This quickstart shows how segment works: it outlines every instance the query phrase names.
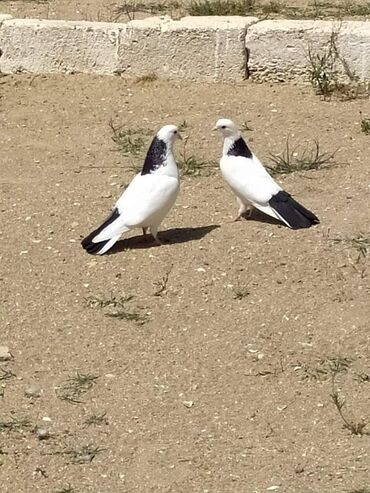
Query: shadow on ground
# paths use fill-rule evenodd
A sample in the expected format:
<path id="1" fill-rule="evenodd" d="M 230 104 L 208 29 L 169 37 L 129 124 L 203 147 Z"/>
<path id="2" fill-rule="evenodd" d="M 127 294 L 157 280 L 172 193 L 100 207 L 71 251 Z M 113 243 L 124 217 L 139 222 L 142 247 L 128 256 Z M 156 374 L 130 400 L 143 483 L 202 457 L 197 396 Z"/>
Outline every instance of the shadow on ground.
<path id="1" fill-rule="evenodd" d="M 165 244 L 176 244 L 199 240 L 215 229 L 221 227 L 218 225 L 209 225 L 193 228 L 174 228 L 159 233 L 158 236 L 161 242 Z M 127 249 L 138 249 L 158 247 L 158 245 L 154 241 L 152 236 L 149 233 L 146 237 L 139 235 L 126 239 L 121 240 L 115 244 L 113 248 L 107 254 L 115 254 Z"/>
<path id="2" fill-rule="evenodd" d="M 286 228 L 286 225 L 280 221 L 272 217 L 265 214 L 254 208 L 250 217 L 248 219 L 245 215 L 241 216 L 248 221 L 253 221 L 270 224 L 274 225 L 285 226 Z"/>

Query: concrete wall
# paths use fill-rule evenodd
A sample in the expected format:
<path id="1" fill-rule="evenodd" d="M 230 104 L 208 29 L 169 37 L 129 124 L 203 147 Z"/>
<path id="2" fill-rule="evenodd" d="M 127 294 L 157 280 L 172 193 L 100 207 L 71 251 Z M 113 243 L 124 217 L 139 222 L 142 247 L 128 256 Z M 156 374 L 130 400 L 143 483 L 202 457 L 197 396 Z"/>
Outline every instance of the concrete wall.
<path id="1" fill-rule="evenodd" d="M 186 17 L 176 22 L 167 17 L 155 17 L 139 21 L 131 21 L 125 24 L 121 23 L 77 22 L 24 19 L 3 19 L 0 28 L 0 71 L 4 73 L 26 72 L 35 73 L 78 72 L 104 74 L 122 73 L 135 76 L 151 73 L 170 78 L 181 78 L 203 81 L 228 80 L 242 80 L 245 75 L 245 36 L 247 27 L 258 19 L 250 17 Z"/>
<path id="2" fill-rule="evenodd" d="M 318 20 L 312 21 L 275 20 L 257 23 L 248 29 L 246 37 L 246 46 L 250 52 L 249 67 L 252 78 L 258 81 L 264 81 L 268 80 L 275 81 L 302 81 L 307 79 L 309 64 L 309 49 L 314 56 L 328 52 L 331 37 L 334 33 L 335 45 L 341 58 L 345 61 L 352 72 L 361 80 L 370 81 L 370 22 L 350 21 L 341 22 L 323 21 Z M 334 68 L 341 74 L 345 76 L 345 69 L 339 59 Z"/>
<path id="3" fill-rule="evenodd" d="M 0 15 L 0 71 L 7 74 L 20 72 L 39 73 L 69 73 L 124 74 L 136 76 L 154 73 L 161 77 L 203 81 L 239 81 L 249 75 L 256 81 L 308 81 L 308 49 L 314 54 L 326 51 L 330 38 L 335 32 L 337 48 L 350 69 L 360 81 L 370 81 L 370 22 L 348 21 L 339 24 L 331 21 L 302 21 L 286 20 L 260 21 L 254 17 L 186 17 L 177 22 L 167 17 L 156 17 L 124 23 L 57 21 L 30 19 L 12 19 L 9 15 Z M 339 63 L 337 69 L 344 74 L 344 64 Z"/>

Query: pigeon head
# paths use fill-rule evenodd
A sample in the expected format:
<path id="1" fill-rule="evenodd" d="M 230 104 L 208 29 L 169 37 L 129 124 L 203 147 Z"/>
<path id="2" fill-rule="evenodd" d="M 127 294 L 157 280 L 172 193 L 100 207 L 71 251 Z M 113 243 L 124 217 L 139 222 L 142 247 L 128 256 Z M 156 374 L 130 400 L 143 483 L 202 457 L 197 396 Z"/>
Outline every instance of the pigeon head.
<path id="1" fill-rule="evenodd" d="M 158 131 L 157 136 L 158 139 L 164 142 L 168 145 L 172 145 L 173 144 L 175 140 L 179 139 L 181 140 L 182 138 L 180 134 L 177 126 L 173 125 L 165 125 Z"/>
<path id="2" fill-rule="evenodd" d="M 224 137 L 224 138 L 231 137 L 237 138 L 241 135 L 240 134 L 239 130 L 232 120 L 226 119 L 219 119 L 216 124 L 215 128 L 213 129 L 218 130 L 219 130 Z"/>

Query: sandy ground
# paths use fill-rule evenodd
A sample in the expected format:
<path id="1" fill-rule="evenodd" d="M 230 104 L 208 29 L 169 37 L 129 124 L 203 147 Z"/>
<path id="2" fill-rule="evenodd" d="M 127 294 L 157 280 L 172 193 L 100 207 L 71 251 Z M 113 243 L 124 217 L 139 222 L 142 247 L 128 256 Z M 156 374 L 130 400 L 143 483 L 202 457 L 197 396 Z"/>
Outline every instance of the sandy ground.
<path id="1" fill-rule="evenodd" d="M 125 1 L 87 0 L 31 0 L 27 1 L 21 0 L 0 0 L 0 12 L 7 13 L 20 18 L 26 17 L 33 18 L 56 19 L 120 22 L 125 22 L 133 18 L 137 19 L 154 15 L 161 15 L 165 13 L 176 19 L 188 14 L 187 7 L 191 0 L 178 1 L 130 0 Z M 367 0 L 334 0 L 329 2 L 325 1 L 297 0 L 282 0 L 278 1 L 264 0 L 256 0 L 254 10 L 249 12 L 248 15 L 258 15 L 263 17 L 267 14 L 260 9 L 265 5 L 277 4 L 277 13 L 269 12 L 270 18 L 292 16 L 296 12 L 306 11 L 306 15 L 310 17 L 329 18 L 343 18 L 364 19 L 363 15 L 352 14 L 348 17 L 348 8 L 355 6 L 367 6 L 367 11 L 370 11 Z M 125 12 L 126 8 L 130 11 L 129 17 Z M 342 6 L 339 10 L 334 7 L 338 5 Z M 149 11 L 151 5 L 153 12 Z"/>
<path id="2" fill-rule="evenodd" d="M 343 417 L 355 424 L 370 420 L 369 257 L 359 255 L 348 240 L 362 233 L 369 238 L 370 137 L 360 132 L 360 112 L 370 114 L 370 101 L 323 101 L 309 88 L 261 85 L 200 85 L 159 81 L 145 84 L 119 78 L 83 76 L 35 77 L 20 75 L 0 78 L 1 246 L 0 256 L 1 344 L 9 347 L 13 359 L 0 362 L 0 481 L 2 493 L 57 492 L 94 493 L 153 492 L 234 493 L 276 491 L 283 493 L 346 493 L 369 490 L 369 425 L 359 437 L 346 428 L 330 396 L 335 392 L 344 400 Z M 257 217 L 230 224 L 238 206 L 216 170 L 211 176 L 184 177 L 177 204 L 163 223 L 161 236 L 165 246 L 154 247 L 138 238 L 123 242 L 111 255 L 97 258 L 85 254 L 79 240 L 101 222 L 131 177 L 130 163 L 140 165 L 143 155 L 124 156 L 115 150 L 109 120 L 128 129 L 144 129 L 146 147 L 154 131 L 164 123 L 187 123 L 188 153 L 200 160 L 218 160 L 221 150 L 221 139 L 209 130 L 220 115 L 247 122 L 253 130 L 244 133 L 261 160 L 284 150 L 287 137 L 301 149 L 318 139 L 323 152 L 336 151 L 336 167 L 278 177 L 286 189 L 321 218 L 319 227 L 295 232 Z M 133 296 L 121 306 L 100 307 L 94 299 L 107 302 Z M 106 316 L 116 312 L 136 314 L 133 321 Z M 79 374 L 79 382 L 68 380 Z"/>

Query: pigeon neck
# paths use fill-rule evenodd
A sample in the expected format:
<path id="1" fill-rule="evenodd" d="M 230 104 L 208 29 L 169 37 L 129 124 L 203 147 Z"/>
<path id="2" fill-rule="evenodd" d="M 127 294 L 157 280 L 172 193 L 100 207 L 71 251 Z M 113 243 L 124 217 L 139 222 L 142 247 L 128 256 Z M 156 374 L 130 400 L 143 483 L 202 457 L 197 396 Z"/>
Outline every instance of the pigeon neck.
<path id="1" fill-rule="evenodd" d="M 142 175 L 154 173 L 159 174 L 166 174 L 172 176 L 177 176 L 177 168 L 173 154 L 172 149 L 172 143 L 168 144 L 156 136 L 153 140 L 150 146 L 145 159 L 143 168 L 141 173 Z"/>
<path id="2" fill-rule="evenodd" d="M 238 135 L 229 138 L 229 137 L 225 138 L 223 151 L 223 155 L 230 156 L 240 156 L 251 159 L 253 156 L 251 151 L 246 143 L 239 133 Z"/>
<path id="3" fill-rule="evenodd" d="M 176 178 L 178 178 L 178 170 L 173 152 L 172 143 L 171 145 L 167 145 L 167 151 L 163 163 L 155 172 L 155 174 L 160 174 L 170 176 Z"/>
<path id="4" fill-rule="evenodd" d="M 240 134 L 238 131 L 238 133 L 225 137 L 224 139 L 223 154 L 226 155 L 227 155 L 230 148 L 232 148 L 235 142 L 236 141 L 240 138 Z"/>

